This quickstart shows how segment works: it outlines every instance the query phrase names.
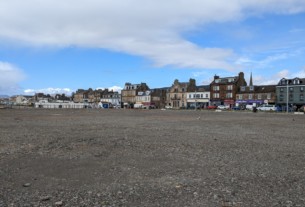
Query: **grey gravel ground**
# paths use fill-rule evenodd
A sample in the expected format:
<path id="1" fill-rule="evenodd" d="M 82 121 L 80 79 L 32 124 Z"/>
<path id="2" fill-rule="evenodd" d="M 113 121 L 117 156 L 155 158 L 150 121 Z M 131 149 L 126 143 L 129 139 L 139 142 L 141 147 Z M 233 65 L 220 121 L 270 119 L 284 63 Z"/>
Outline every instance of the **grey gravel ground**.
<path id="1" fill-rule="evenodd" d="M 100 110 L 92 109 L 77 110 L 9 109 L 0 111 L 0 206 L 199 206 L 218 207 L 227 206 L 244 207 L 261 206 L 272 207 L 305 206 L 305 115 L 267 113 L 195 111 L 153 110 Z"/>

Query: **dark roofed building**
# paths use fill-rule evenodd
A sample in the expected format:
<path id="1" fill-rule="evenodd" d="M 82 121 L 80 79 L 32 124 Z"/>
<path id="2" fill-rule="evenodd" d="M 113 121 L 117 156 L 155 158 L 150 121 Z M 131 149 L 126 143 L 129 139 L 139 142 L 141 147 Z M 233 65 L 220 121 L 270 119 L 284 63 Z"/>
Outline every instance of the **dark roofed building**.
<path id="1" fill-rule="evenodd" d="M 210 85 L 210 93 L 211 99 L 210 101 L 212 105 L 228 105 L 231 107 L 235 105 L 235 102 L 236 94 L 241 86 L 246 86 L 247 84 L 244 78 L 244 73 L 240 72 L 238 76 L 231 77 L 227 77 L 219 78 L 221 77 L 214 75 L 214 79 Z"/>
<path id="2" fill-rule="evenodd" d="M 274 85 L 267 85 L 255 86 L 251 85 L 253 86 L 241 86 L 240 89 L 236 95 L 236 103 L 240 106 L 242 107 L 248 104 L 254 105 L 257 106 L 265 103 L 266 104 L 275 104 L 276 100 L 276 95 L 275 90 L 276 92 L 276 86 Z"/>
<path id="3" fill-rule="evenodd" d="M 297 78 L 289 79 L 283 78 L 281 79 L 276 87 L 277 101 L 278 105 L 286 106 L 287 104 L 295 106 L 297 108 L 299 108 L 305 105 L 305 98 L 304 100 L 305 92 L 305 78 L 301 78 L 295 77 Z"/>

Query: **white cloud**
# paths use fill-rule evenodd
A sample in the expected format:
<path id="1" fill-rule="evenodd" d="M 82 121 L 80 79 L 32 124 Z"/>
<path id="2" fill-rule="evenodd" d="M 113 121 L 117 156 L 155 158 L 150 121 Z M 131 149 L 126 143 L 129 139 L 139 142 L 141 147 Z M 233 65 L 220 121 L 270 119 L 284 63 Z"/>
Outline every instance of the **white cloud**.
<path id="1" fill-rule="evenodd" d="M 95 47 L 108 49 L 146 57 L 158 66 L 173 65 L 180 67 L 216 68 L 233 69 L 230 61 L 235 55 L 231 49 L 200 47 L 183 38 L 182 33 L 206 24 L 240 20 L 250 15 L 258 15 L 266 13 L 281 13 L 288 14 L 300 12 L 305 10 L 305 0 L 232 0 L 228 2 L 221 0 L 170 0 L 166 1 L 160 0 L 126 0 L 122 1 L 116 0 L 82 0 L 78 1 L 70 0 L 57 1 L 49 0 L 40 1 L 34 0 L 22 1 L 18 0 L 0 1 L 0 38 L 31 45 L 42 46 L 42 45 L 63 47 L 68 46 Z"/>
<path id="2" fill-rule="evenodd" d="M 72 92 L 74 92 L 72 89 L 68 88 L 55 88 L 49 87 L 51 88 L 37 89 L 26 89 L 24 90 L 24 94 L 29 95 L 34 95 L 36 93 L 41 93 L 53 95 L 54 94 L 62 94 L 71 95 Z"/>
<path id="3" fill-rule="evenodd" d="M 20 88 L 18 84 L 23 80 L 26 78 L 25 74 L 17 67 L 10 63 L 0 61 L 0 93 L 3 94 L 8 94 L 10 95 L 19 91 Z"/>
<path id="4" fill-rule="evenodd" d="M 297 72 L 292 74 L 291 77 L 293 78 L 297 77 L 301 78 L 305 78 L 305 68 L 304 66 L 303 70 L 301 70 Z"/>
<path id="5" fill-rule="evenodd" d="M 286 78 L 293 78 L 297 77 L 301 78 L 305 78 L 305 66 L 304 69 L 296 72 L 292 72 L 286 69 L 284 69 L 270 76 L 255 76 L 253 77 L 253 81 L 255 85 L 272 85 L 276 84 L 281 80 L 279 79 Z"/>

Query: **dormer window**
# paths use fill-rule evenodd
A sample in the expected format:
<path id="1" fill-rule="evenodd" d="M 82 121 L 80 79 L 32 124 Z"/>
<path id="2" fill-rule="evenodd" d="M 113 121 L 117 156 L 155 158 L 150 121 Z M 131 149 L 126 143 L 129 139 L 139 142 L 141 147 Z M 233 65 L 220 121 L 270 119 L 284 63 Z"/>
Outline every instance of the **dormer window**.
<path id="1" fill-rule="evenodd" d="M 215 83 L 219 83 L 220 81 L 220 79 L 216 79 L 215 82 Z"/>
<path id="2" fill-rule="evenodd" d="M 245 86 L 241 86 L 241 91 L 245 91 Z"/>
<path id="3" fill-rule="evenodd" d="M 296 79 L 292 82 L 295 84 L 299 84 L 299 79 Z"/>

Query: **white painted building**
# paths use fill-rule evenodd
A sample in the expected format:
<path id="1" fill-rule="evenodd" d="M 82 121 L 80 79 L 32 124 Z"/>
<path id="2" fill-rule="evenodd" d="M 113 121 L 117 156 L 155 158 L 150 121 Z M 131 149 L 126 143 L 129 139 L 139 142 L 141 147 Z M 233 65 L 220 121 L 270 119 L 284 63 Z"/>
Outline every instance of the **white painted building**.
<path id="1" fill-rule="evenodd" d="M 35 108 L 45 108 L 54 109 L 58 108 L 73 109 L 78 109 L 87 108 L 88 106 L 88 104 L 84 103 L 65 102 L 54 102 L 40 101 L 35 103 Z"/>
<path id="2" fill-rule="evenodd" d="M 198 86 L 197 89 L 199 91 L 191 92 L 187 92 L 186 99 L 187 103 L 187 107 L 190 108 L 196 108 L 194 107 L 201 108 L 205 108 L 209 105 L 210 101 L 210 92 L 208 86 Z"/>

